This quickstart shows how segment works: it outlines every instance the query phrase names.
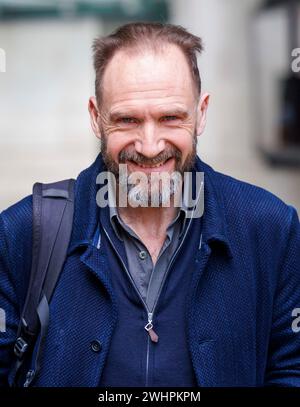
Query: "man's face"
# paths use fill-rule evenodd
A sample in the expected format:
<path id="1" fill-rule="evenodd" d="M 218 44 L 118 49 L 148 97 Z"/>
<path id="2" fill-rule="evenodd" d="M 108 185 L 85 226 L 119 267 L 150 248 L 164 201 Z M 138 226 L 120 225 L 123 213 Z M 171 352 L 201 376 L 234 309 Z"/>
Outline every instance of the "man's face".
<path id="1" fill-rule="evenodd" d="M 182 172 L 187 171 L 192 167 L 196 154 L 196 136 L 202 132 L 205 122 L 205 116 L 208 100 L 208 95 L 203 95 L 199 102 L 195 92 L 191 74 L 186 60 L 182 52 L 175 45 L 169 45 L 157 53 L 150 50 L 141 54 L 122 51 L 117 52 L 106 68 L 103 79 L 102 103 L 97 113 L 95 98 L 91 98 L 89 107 L 94 131 L 101 141 L 103 159 L 108 169 L 118 175 L 118 164 L 127 164 L 127 170 L 129 174 L 139 170 L 149 176 L 153 172 L 166 172 L 170 174 L 176 171 Z"/>

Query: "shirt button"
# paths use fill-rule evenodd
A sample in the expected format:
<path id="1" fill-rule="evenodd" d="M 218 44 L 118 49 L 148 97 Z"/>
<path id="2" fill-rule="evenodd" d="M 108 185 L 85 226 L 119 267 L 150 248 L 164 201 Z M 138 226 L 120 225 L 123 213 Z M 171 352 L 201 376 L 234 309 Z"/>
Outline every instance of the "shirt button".
<path id="1" fill-rule="evenodd" d="M 145 250 L 141 250 L 139 253 L 139 255 L 140 259 L 144 260 L 147 256 L 147 254 Z"/>
<path id="2" fill-rule="evenodd" d="M 93 352 L 99 353 L 102 347 L 102 343 L 101 345 L 100 341 L 97 340 L 93 340 L 91 343 L 91 348 Z"/>

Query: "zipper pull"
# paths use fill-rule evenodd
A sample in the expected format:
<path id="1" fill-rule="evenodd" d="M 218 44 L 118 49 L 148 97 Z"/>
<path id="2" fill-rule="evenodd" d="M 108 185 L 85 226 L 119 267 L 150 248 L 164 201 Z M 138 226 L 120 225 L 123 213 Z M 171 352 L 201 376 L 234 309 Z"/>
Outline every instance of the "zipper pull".
<path id="1" fill-rule="evenodd" d="M 158 336 L 153 329 L 152 318 L 152 313 L 148 313 L 148 322 L 145 327 L 144 327 L 149 334 L 150 337 L 152 341 L 153 342 L 157 343 L 158 341 Z"/>

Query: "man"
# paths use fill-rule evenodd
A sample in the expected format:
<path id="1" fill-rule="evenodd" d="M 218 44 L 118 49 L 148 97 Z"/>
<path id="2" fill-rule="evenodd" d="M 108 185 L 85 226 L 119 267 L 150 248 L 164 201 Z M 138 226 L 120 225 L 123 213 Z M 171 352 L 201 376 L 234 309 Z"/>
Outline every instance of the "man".
<path id="1" fill-rule="evenodd" d="M 79 175 L 75 188 L 75 210 L 72 234 L 66 260 L 50 304 L 50 321 L 42 355 L 41 368 L 32 385 L 43 386 L 259 386 L 267 385 L 300 386 L 300 337 L 297 320 L 300 303 L 300 227 L 296 211 L 265 190 L 242 182 L 216 172 L 196 156 L 196 138 L 204 131 L 209 95 L 201 92 L 201 83 L 195 54 L 202 51 L 201 40 L 179 26 L 147 23 L 135 23 L 123 26 L 110 36 L 96 40 L 94 44 L 94 62 L 96 73 L 96 96 L 89 99 L 89 109 L 93 131 L 101 141 L 101 153 L 93 164 Z M 5 309 L 7 318 L 6 333 L 0 336 L 0 378 L 2 386 L 8 383 L 13 362 L 13 347 L 27 287 L 31 262 L 32 230 L 32 198 L 28 197 L 2 213 L 0 228 L 0 282 L 1 308 Z M 196 211 L 198 201 L 203 195 L 202 184 L 197 185 L 195 175 L 204 173 L 204 211 Z M 155 173 L 170 175 L 169 189 L 153 181 Z M 187 196 L 192 191 L 194 195 L 193 205 L 177 199 L 182 193 Z M 108 190 L 110 203 L 115 200 L 116 205 L 103 206 L 105 184 Z M 107 185 L 103 180 L 103 173 L 112 174 Z M 128 205 L 119 204 L 125 190 Z M 184 173 L 193 174 L 193 178 L 183 178 Z M 23 385 L 25 378 L 24 373 L 18 384 Z"/>

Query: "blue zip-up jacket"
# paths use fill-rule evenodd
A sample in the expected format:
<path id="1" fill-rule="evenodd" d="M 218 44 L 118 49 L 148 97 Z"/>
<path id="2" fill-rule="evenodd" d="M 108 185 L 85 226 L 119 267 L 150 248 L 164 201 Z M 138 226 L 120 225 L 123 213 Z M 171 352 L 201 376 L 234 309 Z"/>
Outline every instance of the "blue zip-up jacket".
<path id="1" fill-rule="evenodd" d="M 198 158 L 194 169 L 204 172 L 204 212 L 201 222 L 201 242 L 198 233 L 190 234 L 191 245 L 184 245 L 187 272 L 191 273 L 191 282 L 186 302 L 186 323 L 184 327 L 187 346 L 197 386 L 260 386 L 267 385 L 300 386 L 300 226 L 296 211 L 269 192 L 217 172 Z M 99 227 L 99 208 L 96 202 L 97 187 L 96 178 L 103 168 L 103 162 L 100 154 L 94 163 L 79 175 L 75 189 L 75 210 L 72 234 L 66 261 L 50 305 L 50 320 L 42 360 L 42 366 L 35 386 L 100 386 L 114 335 L 118 331 L 120 311 L 117 295 L 111 276 L 112 272 L 124 272 L 119 263 L 107 257 L 115 255 L 103 245 L 98 249 L 95 243 L 95 236 Z M 20 314 L 25 299 L 31 264 L 32 225 L 32 198 L 30 195 L 1 213 L 0 221 L 0 308 L 6 312 L 6 332 L 0 332 L 0 385 L 7 385 L 13 361 L 13 347 L 16 337 Z M 181 256 L 177 256 L 172 266 L 175 271 Z M 119 265 L 120 270 L 111 270 L 109 264 Z M 172 279 L 172 273 L 167 278 Z"/>

